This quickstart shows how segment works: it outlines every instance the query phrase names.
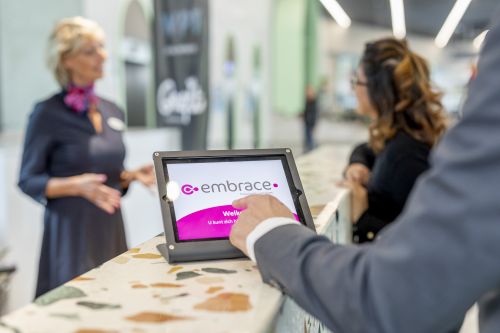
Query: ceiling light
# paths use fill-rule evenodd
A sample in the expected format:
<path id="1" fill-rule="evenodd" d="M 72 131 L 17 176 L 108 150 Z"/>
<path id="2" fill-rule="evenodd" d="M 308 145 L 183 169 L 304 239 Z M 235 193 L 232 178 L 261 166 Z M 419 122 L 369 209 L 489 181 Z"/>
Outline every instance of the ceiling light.
<path id="1" fill-rule="evenodd" d="M 393 33 L 396 38 L 401 39 L 405 38 L 406 34 L 405 16 L 404 9 L 404 4 L 403 0 L 390 0 L 392 23 Z"/>
<path id="2" fill-rule="evenodd" d="M 344 10 L 336 0 L 319 0 L 322 4 L 334 19 L 340 27 L 344 28 L 344 29 L 348 28 L 351 24 L 351 20 L 350 18 Z"/>
<path id="3" fill-rule="evenodd" d="M 483 43 L 485 39 L 487 34 L 488 34 L 489 30 L 485 30 L 474 39 L 473 42 L 474 49 L 478 51 L 480 50 Z"/>
<path id="4" fill-rule="evenodd" d="M 455 4 L 435 39 L 435 42 L 438 47 L 443 48 L 447 45 L 457 26 L 460 21 L 464 15 L 472 0 L 457 0 Z"/>

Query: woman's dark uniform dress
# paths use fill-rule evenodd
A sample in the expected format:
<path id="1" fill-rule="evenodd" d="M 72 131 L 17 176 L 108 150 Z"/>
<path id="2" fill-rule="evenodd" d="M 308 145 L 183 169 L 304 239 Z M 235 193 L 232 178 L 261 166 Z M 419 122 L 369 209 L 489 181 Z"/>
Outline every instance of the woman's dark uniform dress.
<path id="1" fill-rule="evenodd" d="M 67 107 L 64 102 L 64 91 L 36 105 L 30 117 L 25 139 L 19 184 L 22 191 L 45 206 L 43 237 L 36 294 L 38 296 L 97 266 L 127 250 L 122 214 L 120 209 L 110 215 L 82 197 L 65 197 L 54 199 L 47 199 L 45 195 L 46 185 L 51 177 L 67 177 L 89 173 L 98 173 L 107 175 L 106 185 L 121 191 L 120 180 L 125 154 L 125 149 L 120 126 L 112 125 L 123 122 L 124 114 L 115 104 L 100 98 L 97 107 L 102 116 L 102 133 L 97 133 L 85 112 L 80 114 Z"/>

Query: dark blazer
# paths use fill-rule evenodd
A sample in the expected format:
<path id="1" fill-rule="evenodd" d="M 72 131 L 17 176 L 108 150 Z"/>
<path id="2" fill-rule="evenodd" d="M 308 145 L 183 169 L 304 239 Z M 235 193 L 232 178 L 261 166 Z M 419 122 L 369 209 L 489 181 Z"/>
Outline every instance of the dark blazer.
<path id="1" fill-rule="evenodd" d="M 378 332 L 389 333 L 440 333 L 450 331 L 475 302 L 479 302 L 479 325 L 482 333 L 500 333 L 500 75 L 500 23 L 490 30 L 480 58 L 477 79 L 471 85 L 469 97 L 464 107 L 463 117 L 455 127 L 451 128 L 431 154 L 431 169 L 418 180 L 405 208 L 395 224 L 390 225 L 376 242 L 361 246 L 346 246 L 336 245 L 300 225 L 287 225 L 276 228 L 258 240 L 254 248 L 259 268 L 265 281 L 279 285 L 307 311 L 318 318 L 336 333 Z"/>
<path id="2" fill-rule="evenodd" d="M 365 164 L 371 171 L 371 176 L 367 187 L 369 208 L 361 216 L 353 227 L 353 239 L 357 244 L 373 240 L 380 230 L 395 220 L 402 210 L 417 178 L 429 168 L 428 159 L 431 149 L 430 145 L 417 140 L 405 132 L 400 131 L 392 138 L 386 142 L 384 149 L 376 156 L 367 144 L 359 145 L 354 149 L 349 162 Z"/>
<path id="3" fill-rule="evenodd" d="M 123 169 L 125 150 L 120 129 L 109 125 L 124 120 L 123 112 L 114 104 L 101 98 L 97 107 L 102 116 L 103 133 L 97 133 L 86 114 L 77 114 L 66 106 L 63 101 L 64 93 L 59 93 L 37 104 L 30 116 L 25 139 L 19 181 L 19 186 L 24 193 L 45 206 L 43 239 L 40 259 L 36 297 L 97 266 L 127 250 L 122 214 L 120 210 L 110 215 L 82 197 L 65 197 L 54 199 L 46 199 L 45 192 L 48 180 L 53 177 L 67 177 L 90 173 L 101 173 L 107 176 L 106 185 L 120 190 L 120 174 Z"/>

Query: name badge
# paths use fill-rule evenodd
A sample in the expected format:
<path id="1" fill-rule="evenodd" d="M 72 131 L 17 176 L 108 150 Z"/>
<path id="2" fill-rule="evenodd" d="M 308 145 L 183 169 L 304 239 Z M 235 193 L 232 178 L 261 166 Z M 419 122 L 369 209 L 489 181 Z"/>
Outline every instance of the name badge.
<path id="1" fill-rule="evenodd" d="M 107 122 L 110 128 L 114 129 L 112 130 L 120 131 L 120 132 L 125 130 L 126 128 L 126 126 L 124 122 L 118 118 L 114 117 L 109 117 L 111 118 L 108 118 Z"/>

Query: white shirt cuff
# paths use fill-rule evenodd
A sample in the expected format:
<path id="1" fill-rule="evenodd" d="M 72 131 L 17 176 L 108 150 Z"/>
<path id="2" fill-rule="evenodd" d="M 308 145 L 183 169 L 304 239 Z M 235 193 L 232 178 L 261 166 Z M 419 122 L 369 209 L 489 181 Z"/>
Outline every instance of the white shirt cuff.
<path id="1" fill-rule="evenodd" d="M 265 220 L 256 227 L 247 237 L 246 244 L 248 255 L 252 261 L 256 262 L 254 250 L 254 246 L 258 239 L 259 239 L 267 233 L 276 228 L 284 225 L 291 224 L 300 225 L 300 223 L 293 219 L 284 217 L 276 217 L 270 218 Z"/>

